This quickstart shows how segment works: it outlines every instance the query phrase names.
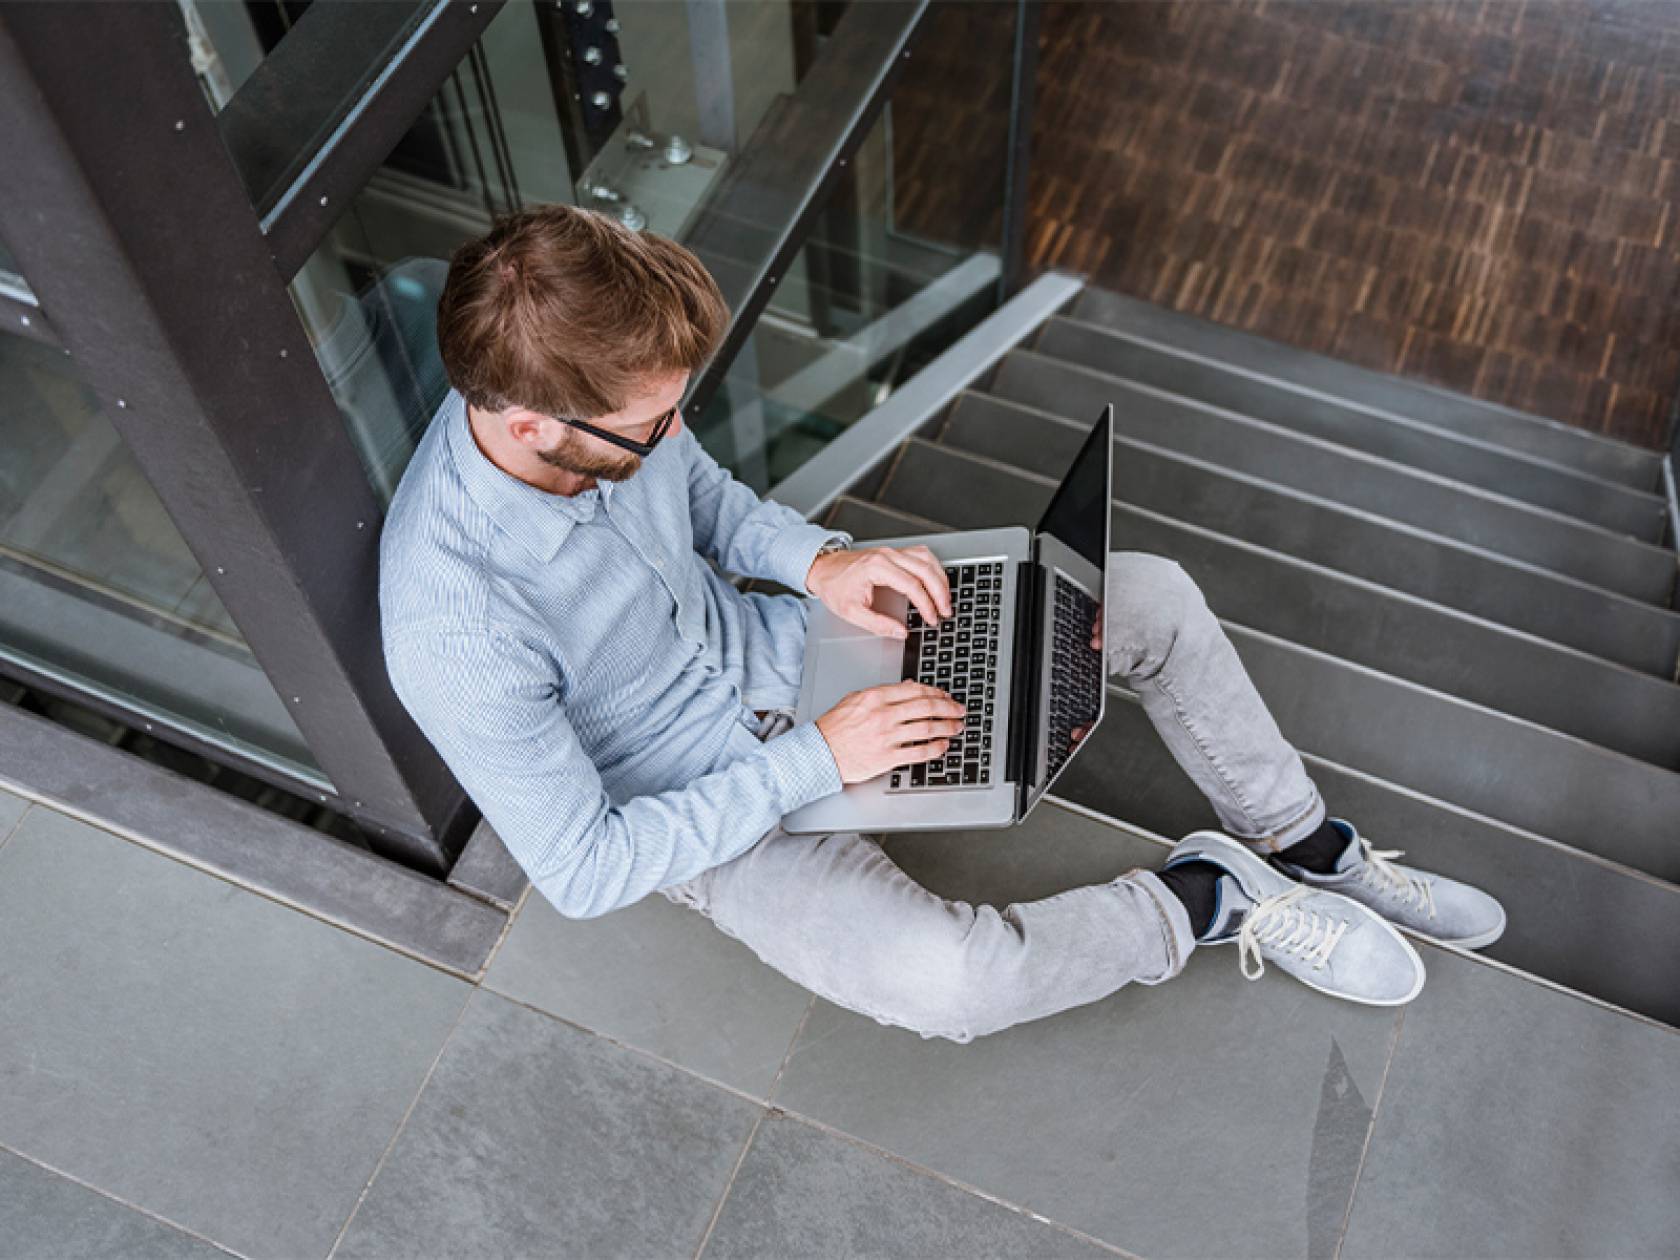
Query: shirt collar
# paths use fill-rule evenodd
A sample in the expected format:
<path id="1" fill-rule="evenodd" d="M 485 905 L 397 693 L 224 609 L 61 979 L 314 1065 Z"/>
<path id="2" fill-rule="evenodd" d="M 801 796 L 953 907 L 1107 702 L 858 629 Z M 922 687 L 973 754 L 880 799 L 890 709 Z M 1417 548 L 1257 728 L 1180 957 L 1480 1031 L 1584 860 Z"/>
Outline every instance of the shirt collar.
<path id="1" fill-rule="evenodd" d="M 541 562 L 550 562 L 574 526 L 592 521 L 599 507 L 611 501 L 613 482 L 599 481 L 596 488 L 574 496 L 554 494 L 525 483 L 496 466 L 480 449 L 471 431 L 466 402 L 458 391 L 451 389 L 445 400 L 442 414 L 450 457 L 468 493 L 504 533 L 517 540 Z"/>

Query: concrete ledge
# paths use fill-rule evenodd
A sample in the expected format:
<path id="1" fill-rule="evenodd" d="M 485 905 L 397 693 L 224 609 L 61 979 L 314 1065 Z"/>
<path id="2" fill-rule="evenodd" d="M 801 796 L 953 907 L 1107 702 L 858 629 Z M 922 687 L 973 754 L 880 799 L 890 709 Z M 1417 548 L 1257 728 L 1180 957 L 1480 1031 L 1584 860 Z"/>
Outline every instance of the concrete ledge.
<path id="1" fill-rule="evenodd" d="M 392 949 L 469 979 L 482 972 L 507 923 L 507 911 L 330 837 L 10 706 L 0 706 L 0 785 Z"/>
<path id="2" fill-rule="evenodd" d="M 450 886 L 511 913 L 530 882 L 489 824 L 481 820 L 448 876 Z"/>

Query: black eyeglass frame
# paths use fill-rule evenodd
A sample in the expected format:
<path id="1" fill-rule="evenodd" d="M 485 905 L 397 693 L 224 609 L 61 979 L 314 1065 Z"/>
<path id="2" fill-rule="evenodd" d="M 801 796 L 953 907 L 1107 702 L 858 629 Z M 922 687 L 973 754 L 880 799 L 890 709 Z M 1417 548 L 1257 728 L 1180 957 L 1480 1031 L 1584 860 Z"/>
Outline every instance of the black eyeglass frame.
<path id="1" fill-rule="evenodd" d="M 559 416 L 549 417 L 559 422 L 578 429 L 600 439 L 645 458 L 669 430 L 680 408 L 678 404 L 659 417 L 646 441 L 638 441 L 592 425 L 582 420 Z"/>

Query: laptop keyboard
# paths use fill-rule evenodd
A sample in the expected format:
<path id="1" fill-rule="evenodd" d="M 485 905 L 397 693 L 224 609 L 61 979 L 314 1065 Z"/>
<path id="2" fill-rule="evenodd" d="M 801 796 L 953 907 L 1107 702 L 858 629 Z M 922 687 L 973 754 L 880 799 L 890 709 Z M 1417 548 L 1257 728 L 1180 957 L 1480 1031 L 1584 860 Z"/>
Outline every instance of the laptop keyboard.
<path id="1" fill-rule="evenodd" d="M 953 738 L 944 757 L 892 770 L 888 792 L 987 786 L 991 785 L 1004 560 L 963 562 L 944 567 L 951 591 L 953 614 L 935 626 L 928 625 L 912 605 L 907 618 L 904 676 L 945 690 L 968 709 L 963 732 Z"/>
<path id="2" fill-rule="evenodd" d="M 1099 711 L 1103 684 L 1102 655 L 1089 646 L 1098 606 L 1093 598 L 1058 572 L 1054 578 L 1054 596 L 1052 680 L 1047 747 L 1048 761 L 1046 779 L 1054 775 L 1073 750 L 1072 730 L 1095 721 Z"/>

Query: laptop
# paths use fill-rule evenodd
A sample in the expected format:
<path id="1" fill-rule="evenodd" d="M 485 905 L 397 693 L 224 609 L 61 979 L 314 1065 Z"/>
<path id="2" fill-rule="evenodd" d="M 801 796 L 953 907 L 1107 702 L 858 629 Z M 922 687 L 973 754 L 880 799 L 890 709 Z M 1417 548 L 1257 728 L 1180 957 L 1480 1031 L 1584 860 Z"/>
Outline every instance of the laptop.
<path id="1" fill-rule="evenodd" d="M 872 607 L 908 625 L 908 639 L 900 641 L 854 627 L 811 598 L 797 722 L 812 721 L 852 691 L 914 678 L 945 690 L 967 706 L 964 730 L 939 759 L 900 767 L 799 808 L 783 818 L 783 828 L 793 834 L 1004 827 L 1024 820 L 1105 715 L 1106 680 L 1101 653 L 1089 646 L 1097 610 L 1105 604 L 1112 498 L 1113 404 L 1100 415 L 1034 531 L 1018 526 L 884 539 L 870 545 L 926 545 L 941 562 L 950 583 L 953 615 L 930 627 L 902 594 L 878 587 Z"/>

